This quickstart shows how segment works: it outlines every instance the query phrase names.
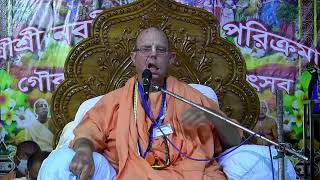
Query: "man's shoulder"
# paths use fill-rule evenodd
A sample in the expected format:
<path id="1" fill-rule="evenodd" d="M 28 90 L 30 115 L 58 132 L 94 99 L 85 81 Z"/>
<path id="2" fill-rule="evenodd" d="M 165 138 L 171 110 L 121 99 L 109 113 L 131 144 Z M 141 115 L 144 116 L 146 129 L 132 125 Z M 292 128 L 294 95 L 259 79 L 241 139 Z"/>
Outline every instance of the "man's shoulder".
<path id="1" fill-rule="evenodd" d="M 135 80 L 135 76 L 131 78 L 125 83 L 125 85 L 121 87 L 116 89 L 109 92 L 104 95 L 103 96 L 100 101 L 104 104 L 106 103 L 110 105 L 111 103 L 116 104 L 121 101 L 122 98 L 122 101 L 124 96 L 130 95 L 130 92 L 133 88 Z"/>
<path id="2" fill-rule="evenodd" d="M 219 104 L 217 98 L 217 97 L 214 91 L 211 87 L 198 84 L 197 85 L 196 83 L 197 87 L 193 87 L 193 86 L 174 77 L 170 76 L 169 76 L 167 82 L 171 84 L 170 86 L 173 88 L 167 90 L 171 90 L 175 93 L 188 99 L 199 104 L 205 105 L 202 103 L 204 103 L 211 107 L 215 107 L 219 110 Z M 210 89 L 210 92 L 208 92 L 208 89 Z M 197 88 L 200 87 L 201 85 L 201 88 Z"/>
<path id="3" fill-rule="evenodd" d="M 105 94 L 102 98 L 103 99 L 115 98 L 119 97 L 119 96 L 122 92 L 124 88 L 125 87 L 121 87 L 121 88 L 116 89 L 109 92 Z"/>
<path id="4" fill-rule="evenodd" d="M 267 116 L 266 118 L 266 122 L 268 122 L 272 124 L 277 124 L 275 119 L 271 117 Z"/>
<path id="5" fill-rule="evenodd" d="M 168 83 L 170 83 L 172 87 L 173 92 L 183 96 L 187 96 L 192 99 L 196 99 L 201 98 L 201 99 L 206 98 L 208 98 L 204 95 L 198 90 L 194 88 L 185 82 L 178 79 L 172 76 L 171 75 L 168 79 Z M 170 90 L 169 88 L 168 90 Z"/>
<path id="6" fill-rule="evenodd" d="M 180 80 L 173 76 L 169 76 L 167 79 L 167 83 L 172 85 L 174 89 L 177 88 L 181 88 L 189 90 L 190 89 L 194 89 L 185 82 Z"/>
<path id="7" fill-rule="evenodd" d="M 182 92 L 187 93 L 191 93 L 189 92 L 195 93 L 199 96 L 204 97 L 204 96 L 201 92 L 185 82 L 178 79 L 175 77 L 171 76 L 167 79 L 169 79 L 169 83 L 173 84 L 173 89 L 179 89 L 182 94 Z"/>

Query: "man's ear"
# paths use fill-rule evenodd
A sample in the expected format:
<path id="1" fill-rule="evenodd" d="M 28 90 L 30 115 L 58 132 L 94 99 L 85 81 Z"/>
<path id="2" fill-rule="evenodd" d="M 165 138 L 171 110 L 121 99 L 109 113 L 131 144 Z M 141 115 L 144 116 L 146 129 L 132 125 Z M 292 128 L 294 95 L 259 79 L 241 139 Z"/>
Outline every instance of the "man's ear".
<path id="1" fill-rule="evenodd" d="M 136 55 L 136 52 L 131 52 L 130 56 L 132 61 L 135 66 L 136 63 L 135 59 Z"/>
<path id="2" fill-rule="evenodd" d="M 174 63 L 176 59 L 176 53 L 175 52 L 171 52 L 170 55 L 169 63 L 170 65 Z"/>

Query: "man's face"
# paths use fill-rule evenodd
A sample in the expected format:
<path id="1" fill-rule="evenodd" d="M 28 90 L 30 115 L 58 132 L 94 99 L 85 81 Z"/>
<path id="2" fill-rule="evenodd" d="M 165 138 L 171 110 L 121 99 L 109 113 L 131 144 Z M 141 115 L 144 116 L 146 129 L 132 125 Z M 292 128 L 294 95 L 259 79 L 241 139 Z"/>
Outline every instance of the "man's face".
<path id="1" fill-rule="evenodd" d="M 47 103 L 43 101 L 39 101 L 35 106 L 36 110 L 35 110 L 38 115 L 43 116 L 48 114 L 48 107 Z"/>
<path id="2" fill-rule="evenodd" d="M 158 30 L 154 29 L 147 29 L 142 32 L 138 38 L 136 46 L 137 51 L 132 53 L 131 57 L 136 68 L 139 80 L 141 83 L 141 77 L 142 73 L 145 69 L 149 69 L 152 73 L 152 83 L 155 84 L 162 85 L 167 74 L 168 66 L 173 62 L 175 58 L 175 54 L 168 51 L 168 42 L 166 37 L 164 33 Z"/>
<path id="3" fill-rule="evenodd" d="M 25 151 L 23 150 L 19 151 L 20 152 L 17 151 L 14 157 L 14 161 L 18 163 L 17 164 L 21 161 L 19 160 L 24 160 L 28 159 L 28 157 Z"/>
<path id="4" fill-rule="evenodd" d="M 16 167 L 21 174 L 26 175 L 27 168 L 27 164 L 26 161 L 28 158 L 28 156 L 27 156 L 25 151 L 22 150 L 22 151 L 16 153 L 16 155 L 15 155 L 13 160 L 16 165 Z"/>
<path id="5" fill-rule="evenodd" d="M 266 103 L 262 102 L 260 104 L 260 112 L 259 116 L 260 118 L 264 118 L 266 116 L 268 108 L 267 110 L 267 106 Z"/>

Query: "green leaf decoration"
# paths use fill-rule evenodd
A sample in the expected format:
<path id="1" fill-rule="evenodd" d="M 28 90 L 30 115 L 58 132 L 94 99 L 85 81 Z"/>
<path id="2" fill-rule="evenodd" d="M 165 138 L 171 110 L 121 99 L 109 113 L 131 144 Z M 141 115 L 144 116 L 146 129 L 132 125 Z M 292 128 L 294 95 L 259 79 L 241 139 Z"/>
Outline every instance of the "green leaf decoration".
<path id="1" fill-rule="evenodd" d="M 2 69 L 0 69 L 0 89 L 1 91 L 6 89 L 10 87 L 11 86 L 13 82 L 13 78 L 7 73 L 8 72 Z"/>

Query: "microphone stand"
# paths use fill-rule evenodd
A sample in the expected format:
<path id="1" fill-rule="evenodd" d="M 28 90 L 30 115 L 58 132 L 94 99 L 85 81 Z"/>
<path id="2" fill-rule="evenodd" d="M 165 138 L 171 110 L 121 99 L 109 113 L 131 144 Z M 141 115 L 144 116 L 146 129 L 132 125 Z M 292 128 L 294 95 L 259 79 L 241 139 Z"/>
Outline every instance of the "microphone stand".
<path id="1" fill-rule="evenodd" d="M 212 111 L 207 108 L 197 104 L 183 97 L 171 92 L 164 89 L 159 86 L 155 85 L 152 85 L 153 88 L 157 90 L 167 94 L 194 107 L 218 118 L 226 122 L 243 130 L 249 133 L 258 137 L 263 140 L 268 142 L 274 145 L 279 148 L 279 150 L 284 152 L 288 152 L 306 161 L 308 161 L 308 157 L 305 156 L 298 153 L 291 149 L 286 147 L 267 138 L 258 134 L 251 130 L 241 125 L 234 122 L 228 118 L 222 116 Z"/>

